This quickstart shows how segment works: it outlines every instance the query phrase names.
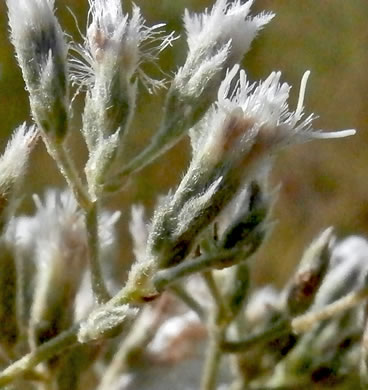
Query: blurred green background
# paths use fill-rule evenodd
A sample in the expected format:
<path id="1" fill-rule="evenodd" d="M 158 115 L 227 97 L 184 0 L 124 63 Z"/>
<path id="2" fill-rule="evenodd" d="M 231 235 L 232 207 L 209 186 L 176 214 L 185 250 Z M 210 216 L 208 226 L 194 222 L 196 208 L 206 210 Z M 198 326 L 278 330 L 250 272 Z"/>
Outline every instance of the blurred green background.
<path id="1" fill-rule="evenodd" d="M 315 113 L 320 116 L 314 127 L 328 130 L 356 128 L 359 133 L 354 137 L 343 140 L 319 141 L 290 148 L 279 155 L 275 162 L 272 178 L 273 185 L 282 184 L 279 197 L 273 215 L 277 223 L 267 244 L 257 257 L 255 279 L 260 284 L 271 281 L 277 284 L 286 278 L 300 257 L 304 248 L 319 231 L 332 224 L 340 238 L 350 234 L 368 235 L 368 154 L 366 150 L 368 143 L 367 93 L 368 87 L 368 0 L 257 0 L 253 6 L 253 13 L 271 9 L 277 16 L 263 31 L 244 60 L 244 65 L 251 80 L 264 79 L 272 70 L 282 70 L 284 80 L 293 85 L 291 107 L 295 106 L 300 80 L 305 70 L 312 70 L 306 97 L 306 111 Z M 131 258 L 127 225 L 130 213 L 129 206 L 132 202 L 142 202 L 150 211 L 159 194 L 165 193 L 178 182 L 188 162 L 189 152 L 188 142 L 184 141 L 136 176 L 126 191 L 109 200 L 106 207 L 123 209 L 119 231 L 120 248 L 119 265 L 128 264 Z M 0 2 L 0 143 L 3 148 L 11 131 L 22 122 L 30 120 L 27 94 L 9 42 L 5 1 Z M 169 74 L 184 60 L 186 47 L 181 20 L 184 8 L 199 12 L 214 2 L 206 0 L 136 0 L 149 24 L 166 21 L 168 30 L 174 30 L 183 36 L 161 58 L 161 68 Z M 63 186 L 63 181 L 40 143 L 33 154 L 29 173 L 24 184 L 24 210 L 28 210 L 32 203 L 30 195 L 35 192 L 41 194 L 46 186 Z M 147 142 L 159 119 L 163 96 L 153 97 L 142 89 L 129 150 L 132 156 Z M 56 0 L 57 13 L 65 30 L 77 40 L 81 40 L 68 7 L 72 9 L 84 32 L 88 0 Z M 85 149 L 78 132 L 82 102 L 80 97 L 77 104 L 69 145 L 78 163 L 82 164 L 86 157 Z M 121 266 L 123 279 L 126 267 Z M 125 1 L 127 7 L 131 4 Z"/>

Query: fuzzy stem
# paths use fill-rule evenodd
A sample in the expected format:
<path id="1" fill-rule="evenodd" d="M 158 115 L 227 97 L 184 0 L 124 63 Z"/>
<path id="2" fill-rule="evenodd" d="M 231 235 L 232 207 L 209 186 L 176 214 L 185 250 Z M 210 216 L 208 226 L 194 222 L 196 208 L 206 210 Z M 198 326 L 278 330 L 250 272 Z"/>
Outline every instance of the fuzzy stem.
<path id="1" fill-rule="evenodd" d="M 184 287 L 179 284 L 174 284 L 176 285 L 171 286 L 170 290 L 183 302 L 192 310 L 197 314 L 199 318 L 203 321 L 206 319 L 206 313 L 203 307 L 196 301 L 194 297 L 189 294 Z"/>
<path id="2" fill-rule="evenodd" d="M 97 202 L 92 201 L 81 180 L 73 163 L 65 149 L 62 143 L 50 141 L 45 137 L 44 139 L 47 149 L 56 162 L 61 172 L 65 178 L 77 201 L 82 210 L 86 213 L 85 217 L 87 233 L 87 241 L 91 274 L 91 281 L 93 292 L 98 303 L 103 303 L 110 299 L 109 295 L 102 276 L 101 267 L 99 260 L 99 255 L 100 249 L 99 245 L 98 224 L 98 213 Z"/>
<path id="3" fill-rule="evenodd" d="M 230 266 L 236 263 L 239 259 L 238 255 L 242 252 L 237 249 L 232 249 L 230 250 L 223 250 L 213 254 L 204 254 L 200 256 L 181 263 L 173 267 L 157 272 L 154 281 L 155 287 L 160 291 L 182 278 L 183 278 L 197 272 L 209 270 L 217 267 L 221 268 Z"/>
<path id="4" fill-rule="evenodd" d="M 15 362 L 0 373 L 0 387 L 2 387 L 13 381 L 17 378 L 25 374 L 38 364 L 58 354 L 66 348 L 72 346 L 78 342 L 77 333 L 78 335 L 79 325 L 75 325 L 75 326 L 64 332 L 47 342 L 43 344 L 36 349 Z"/>
<path id="5" fill-rule="evenodd" d="M 357 306 L 359 303 L 368 298 L 368 287 L 365 287 L 351 293 L 319 310 L 308 313 L 295 318 L 291 322 L 292 329 L 296 333 L 300 333 L 308 331 L 317 323 L 330 318 L 341 312 Z"/>
<path id="6" fill-rule="evenodd" d="M 223 350 L 229 353 L 239 353 L 245 351 L 261 342 L 265 342 L 274 338 L 275 337 L 291 332 L 302 333 L 309 331 L 316 324 L 320 322 L 331 318 L 343 311 L 350 309 L 356 306 L 360 303 L 368 298 L 368 287 L 365 287 L 349 294 L 319 310 L 308 313 L 297 317 L 293 319 L 283 319 L 261 332 L 257 332 L 242 340 L 236 341 L 225 341 L 222 345 Z"/>
<path id="7" fill-rule="evenodd" d="M 80 324 L 78 323 L 69 329 L 61 333 L 57 336 L 44 343 L 28 354 L 13 363 L 0 373 L 0 387 L 1 387 L 13 381 L 17 378 L 22 376 L 38 364 L 60 353 L 65 349 L 78 343 L 78 335 Z M 108 302 L 104 305 L 115 305 L 113 306 L 121 305 L 132 302 L 132 296 L 135 296 L 134 292 L 128 288 L 123 288 Z M 100 330 L 103 334 L 103 329 Z"/>
<path id="8" fill-rule="evenodd" d="M 101 304 L 106 302 L 111 298 L 109 294 L 103 278 L 99 256 L 99 251 L 100 247 L 99 243 L 98 224 L 98 209 L 97 202 L 94 202 L 92 207 L 87 211 L 85 216 L 86 220 L 87 238 L 89 257 L 90 266 L 91 272 L 91 283 L 95 298 L 98 304 Z"/>
<path id="9" fill-rule="evenodd" d="M 47 149 L 49 153 L 55 161 L 60 171 L 66 180 L 78 203 L 83 210 L 88 211 L 93 205 L 89 195 L 78 174 L 77 170 L 65 149 L 64 144 L 56 142 L 51 142 L 44 136 L 44 141 L 46 145 Z"/>

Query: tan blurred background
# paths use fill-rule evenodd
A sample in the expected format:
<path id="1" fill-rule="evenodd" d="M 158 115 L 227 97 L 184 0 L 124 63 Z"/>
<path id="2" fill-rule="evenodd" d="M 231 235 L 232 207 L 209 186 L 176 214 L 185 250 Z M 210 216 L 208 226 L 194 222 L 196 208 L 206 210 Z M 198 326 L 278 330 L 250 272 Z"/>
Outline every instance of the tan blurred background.
<path id="1" fill-rule="evenodd" d="M 342 140 L 320 141 L 290 148 L 278 156 L 274 167 L 272 180 L 274 184 L 283 183 L 273 216 L 278 222 L 267 245 L 258 255 L 255 276 L 257 283 L 278 282 L 285 279 L 299 259 L 304 247 L 323 228 L 334 225 L 339 238 L 351 234 L 368 235 L 368 155 L 367 151 L 368 141 L 368 0 L 255 0 L 253 13 L 269 10 L 275 11 L 276 16 L 254 43 L 244 62 L 250 79 L 255 80 L 266 77 L 272 70 L 282 70 L 284 80 L 293 85 L 291 108 L 295 103 L 301 77 L 306 69 L 312 70 L 306 97 L 307 112 L 314 112 L 320 116 L 314 127 L 328 130 L 354 128 L 358 129 L 358 134 L 350 139 Z M 154 164 L 137 175 L 127 191 L 111 199 L 106 206 L 113 208 L 122 208 L 123 214 L 120 225 L 121 265 L 130 262 L 130 239 L 127 232 L 130 202 L 141 202 L 151 209 L 158 194 L 166 192 L 178 182 L 188 161 L 189 149 L 185 140 Z M 8 40 L 6 8 L 3 0 L 0 4 L 0 145 L 2 148 L 11 130 L 25 120 L 29 122 L 29 106 L 20 72 L 13 57 L 13 49 Z M 168 27 L 183 35 L 181 20 L 184 7 L 198 12 L 214 2 L 206 0 L 135 0 L 149 23 L 168 22 Z M 24 210 L 29 210 L 31 203 L 30 193 L 41 193 L 46 186 L 63 186 L 63 181 L 40 144 L 33 155 L 29 176 L 25 179 Z M 142 147 L 154 130 L 159 119 L 162 97 L 153 98 L 142 90 L 129 152 L 133 155 Z M 71 8 L 80 22 L 80 27 L 84 32 L 87 0 L 56 0 L 57 12 L 66 31 L 79 39 L 73 18 L 67 8 Z M 182 38 L 163 56 L 160 67 L 167 72 L 175 70 L 175 64 L 181 64 L 185 55 L 185 42 Z M 80 165 L 85 160 L 85 149 L 78 134 L 79 121 L 78 115 L 82 107 L 80 99 L 74 120 L 70 146 Z"/>

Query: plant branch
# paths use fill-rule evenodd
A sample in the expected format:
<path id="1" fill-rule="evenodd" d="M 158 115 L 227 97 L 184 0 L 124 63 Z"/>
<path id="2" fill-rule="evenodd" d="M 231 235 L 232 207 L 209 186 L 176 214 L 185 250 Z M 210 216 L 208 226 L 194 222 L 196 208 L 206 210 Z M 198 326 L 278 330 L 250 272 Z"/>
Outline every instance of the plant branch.
<path id="1" fill-rule="evenodd" d="M 56 142 L 50 142 L 44 135 L 44 141 L 47 149 L 49 153 L 55 161 L 60 171 L 64 177 L 67 183 L 74 195 L 80 207 L 87 212 L 93 205 L 89 195 L 78 174 L 77 170 L 65 149 L 64 144 Z"/>
<path id="2" fill-rule="evenodd" d="M 208 324 L 209 334 L 209 345 L 207 350 L 206 357 L 201 384 L 201 390 L 212 390 L 216 389 L 217 378 L 223 352 L 221 347 L 225 336 L 226 330 L 231 320 L 228 314 L 227 308 L 220 289 L 219 289 L 211 271 L 202 272 L 202 275 L 213 298 L 214 302 L 213 303 L 212 315 Z"/>
<path id="3" fill-rule="evenodd" d="M 230 250 L 222 250 L 212 254 L 204 254 L 198 257 L 184 261 L 173 267 L 157 272 L 154 281 L 155 287 L 160 291 L 161 291 L 173 283 L 185 277 L 197 272 L 206 271 L 215 268 L 221 268 L 228 267 L 238 262 L 239 256 L 242 252 L 238 249 L 232 249 Z"/>
<path id="4" fill-rule="evenodd" d="M 219 328 L 214 324 L 214 329 L 210 333 L 210 339 L 208 348 L 206 354 L 206 358 L 201 381 L 201 390 L 212 390 L 216 389 L 217 376 L 222 355 L 221 342 L 224 336 L 225 330 L 223 327 Z"/>
<path id="5" fill-rule="evenodd" d="M 222 345 L 223 350 L 229 353 L 238 353 L 243 352 L 261 342 L 266 342 L 274 338 L 290 332 L 301 333 L 307 332 L 316 324 L 324 320 L 330 319 L 341 312 L 352 308 L 368 298 L 368 287 L 364 287 L 364 288 L 357 290 L 317 311 L 310 312 L 291 319 L 282 319 L 275 324 L 261 332 L 257 332 L 242 340 L 236 341 L 225 341 Z"/>
<path id="6" fill-rule="evenodd" d="M 201 303 L 197 302 L 193 296 L 188 293 L 184 287 L 179 284 L 175 284 L 170 287 L 171 291 L 183 302 L 192 310 L 197 314 L 199 318 L 203 321 L 206 319 L 206 313 L 204 309 L 200 304 Z"/>
<path id="7" fill-rule="evenodd" d="M 79 325 L 76 325 L 55 337 L 49 341 L 43 344 L 36 349 L 15 362 L 0 373 L 0 387 L 2 387 L 13 381 L 17 378 L 25 374 L 38 364 L 58 354 L 67 348 L 72 346 L 78 342 L 77 333 L 78 335 Z"/>
<path id="8" fill-rule="evenodd" d="M 28 354 L 13 363 L 0 373 L 0 387 L 1 387 L 13 381 L 17 378 L 22 376 L 38 364 L 60 353 L 65 349 L 78 343 L 78 334 L 80 327 L 80 322 L 69 329 L 61 333 L 57 336 L 44 343 Z M 133 291 L 130 287 L 125 287 L 119 291 L 116 295 L 107 302 L 104 306 L 117 306 L 133 302 L 134 300 L 139 294 L 137 290 Z M 101 333 L 102 335 L 105 329 L 101 329 Z M 108 323 L 109 329 L 111 328 L 111 324 Z M 101 306 L 99 306 L 98 310 L 101 310 Z"/>
<path id="9" fill-rule="evenodd" d="M 99 257 L 100 250 L 98 228 L 98 209 L 97 202 L 94 202 L 93 205 L 86 214 L 87 244 L 88 242 L 89 259 L 91 274 L 91 282 L 94 295 L 96 300 L 99 305 L 106 302 L 111 298 L 106 287 L 103 276 L 100 261 L 100 255 Z"/>
<path id="10" fill-rule="evenodd" d="M 344 297 L 322 308 L 322 309 L 304 314 L 295 318 L 291 322 L 291 327 L 295 333 L 302 333 L 310 330 L 315 324 L 328 319 L 343 311 L 350 309 L 356 306 L 361 302 L 368 298 L 368 287 L 364 287 L 347 295 Z"/>
<path id="11" fill-rule="evenodd" d="M 269 341 L 275 338 L 288 333 L 292 331 L 291 325 L 289 319 L 282 319 L 263 331 L 254 333 L 247 337 L 241 340 L 237 341 L 224 341 L 221 347 L 224 352 L 231 353 L 241 353 L 253 347 L 259 343 Z"/>
<path id="12" fill-rule="evenodd" d="M 87 241 L 91 274 L 91 281 L 93 292 L 98 303 L 103 303 L 110 299 L 110 296 L 103 280 L 99 256 L 100 249 L 99 245 L 98 222 L 98 214 L 97 201 L 93 202 L 88 193 L 80 178 L 72 160 L 66 151 L 63 143 L 50 140 L 45 135 L 44 141 L 48 151 L 55 161 L 59 169 L 63 175 L 75 197 L 81 209 L 85 211 L 85 215 L 87 234 Z"/>

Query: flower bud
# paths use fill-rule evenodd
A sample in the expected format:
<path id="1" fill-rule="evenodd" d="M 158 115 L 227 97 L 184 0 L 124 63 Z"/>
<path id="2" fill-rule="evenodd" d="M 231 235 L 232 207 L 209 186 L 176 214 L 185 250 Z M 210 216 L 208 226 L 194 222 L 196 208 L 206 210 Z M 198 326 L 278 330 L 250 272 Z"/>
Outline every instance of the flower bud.
<path id="1" fill-rule="evenodd" d="M 68 97 L 67 54 L 68 48 L 64 38 L 64 35 L 54 14 L 53 5 L 53 0 L 7 0 L 9 15 L 9 24 L 11 32 L 11 37 L 29 94 L 31 107 L 34 118 L 40 128 L 47 134 L 58 141 L 62 141 L 67 133 L 68 105 Z"/>
<path id="2" fill-rule="evenodd" d="M 63 192 L 49 190 L 43 202 L 36 196 L 34 197 L 37 209 L 35 215 L 31 217 L 15 218 L 14 223 L 15 233 L 19 244 L 18 247 L 20 252 L 30 258 L 25 258 L 23 262 L 27 260 L 34 265 L 34 276 L 31 282 L 34 288 L 29 317 L 29 333 L 32 345 L 35 346 L 44 342 L 55 336 L 72 325 L 75 319 L 75 300 L 86 270 L 87 248 L 87 234 L 83 215 L 71 193 L 67 191 Z M 111 257 L 111 248 L 114 242 L 113 227 L 120 213 L 101 213 L 98 223 L 98 228 L 101 252 L 101 256 Z M 23 283 L 30 281 L 30 276 L 26 274 Z M 26 290 L 23 299 L 29 300 Z M 27 286 L 19 286 L 24 290 Z"/>
<path id="3" fill-rule="evenodd" d="M 55 191 L 48 191 L 44 204 L 35 196 L 37 211 L 33 219 L 35 236 L 32 241 L 35 258 L 36 270 L 35 288 L 30 316 L 30 335 L 33 346 L 41 344 L 55 336 L 72 325 L 74 321 L 74 300 L 86 268 L 87 249 L 86 244 L 86 236 L 83 215 L 78 209 L 77 204 L 71 194 L 66 192 L 60 194 Z"/>
<path id="4" fill-rule="evenodd" d="M 241 208 L 234 214 L 233 219 L 222 235 L 220 246 L 226 249 L 233 248 L 237 246 L 245 246 L 249 245 L 255 251 L 259 246 L 267 229 L 265 223 L 270 206 L 268 196 L 264 194 L 259 184 L 255 181 L 251 182 L 247 191 L 249 192 L 248 207 Z"/>
<path id="5" fill-rule="evenodd" d="M 351 236 L 334 245 L 331 255 L 330 264 L 326 274 L 316 296 L 312 309 L 319 309 L 333 302 L 351 292 L 362 287 L 366 284 L 366 277 L 368 270 L 368 263 L 367 258 L 368 248 L 368 244 L 366 240 L 360 237 Z"/>
<path id="6" fill-rule="evenodd" d="M 22 178 L 25 172 L 30 152 L 35 144 L 37 137 L 37 132 L 34 126 L 28 129 L 24 123 L 15 132 L 8 144 L 4 153 L 0 158 L 0 232 L 9 218 L 16 199 L 15 196 Z"/>
<path id="7" fill-rule="evenodd" d="M 137 82 L 139 79 L 146 85 L 150 92 L 164 85 L 163 81 L 153 80 L 142 71 L 142 64 L 146 62 L 155 62 L 160 52 L 170 45 L 174 38 L 172 34 L 165 36 L 162 31 L 163 23 L 150 27 L 146 25 L 138 7 L 133 5 L 131 16 L 123 14 L 121 0 L 89 0 L 90 8 L 87 24 L 87 30 L 83 45 L 74 45 L 76 56 L 71 59 L 72 80 L 87 89 L 82 131 L 90 153 L 86 171 L 90 188 L 100 185 L 104 182 L 109 182 L 107 174 L 112 165 L 121 154 L 124 144 L 123 140 L 128 130 L 136 108 Z"/>
<path id="8" fill-rule="evenodd" d="M 286 297 L 286 302 L 289 313 L 293 316 L 304 312 L 310 307 L 327 271 L 332 249 L 331 247 L 335 240 L 332 228 L 328 228 L 319 235 L 311 244 L 307 249 L 304 254 L 300 264 L 291 281 L 287 290 Z"/>

